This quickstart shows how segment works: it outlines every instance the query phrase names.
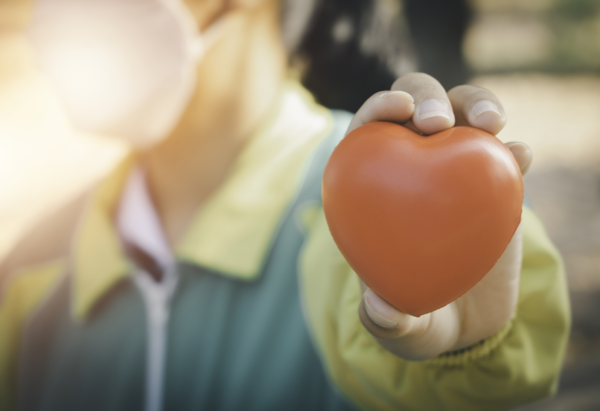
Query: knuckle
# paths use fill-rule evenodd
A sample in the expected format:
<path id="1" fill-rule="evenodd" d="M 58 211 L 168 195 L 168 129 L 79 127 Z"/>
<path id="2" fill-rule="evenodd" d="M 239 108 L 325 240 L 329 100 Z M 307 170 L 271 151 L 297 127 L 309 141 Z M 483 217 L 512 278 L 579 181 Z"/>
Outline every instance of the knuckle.
<path id="1" fill-rule="evenodd" d="M 402 84 L 410 84 L 426 82 L 438 82 L 433 77 L 425 73 L 419 72 L 410 72 L 404 74 L 396 79 L 392 86 L 392 88 L 400 86 Z"/>
<path id="2" fill-rule="evenodd" d="M 460 95 L 471 92 L 477 86 L 467 85 L 459 85 L 452 88 L 452 89 L 448 91 L 448 95 L 452 96 L 453 95 Z"/>
<path id="3" fill-rule="evenodd" d="M 387 92 L 389 91 L 387 90 L 381 90 L 383 91 L 379 91 L 373 94 L 367 101 L 369 101 L 373 99 L 377 98 L 381 96 Z"/>

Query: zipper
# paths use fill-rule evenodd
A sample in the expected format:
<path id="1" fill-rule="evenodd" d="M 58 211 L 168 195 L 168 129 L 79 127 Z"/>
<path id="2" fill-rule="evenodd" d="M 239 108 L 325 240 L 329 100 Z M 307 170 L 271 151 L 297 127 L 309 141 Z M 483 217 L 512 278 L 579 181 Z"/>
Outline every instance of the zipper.
<path id="1" fill-rule="evenodd" d="M 176 288 L 178 279 L 174 271 L 167 270 L 162 282 L 157 282 L 146 272 L 136 269 L 133 276 L 134 281 L 144 300 L 147 316 L 148 341 L 147 346 L 145 398 L 144 411 L 160 411 L 163 405 L 164 381 L 167 341 L 167 330 L 171 298 Z"/>

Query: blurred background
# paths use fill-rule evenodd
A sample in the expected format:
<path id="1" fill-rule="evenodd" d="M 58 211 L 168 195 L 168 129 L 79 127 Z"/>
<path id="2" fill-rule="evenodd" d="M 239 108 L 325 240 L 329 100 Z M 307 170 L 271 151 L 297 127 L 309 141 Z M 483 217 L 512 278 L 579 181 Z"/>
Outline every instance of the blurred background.
<path id="1" fill-rule="evenodd" d="M 505 141 L 520 140 L 530 145 L 534 153 L 534 163 L 526 179 L 526 188 L 534 207 L 565 259 L 573 309 L 573 328 L 559 393 L 554 399 L 523 408 L 529 410 L 600 410 L 600 0 L 485 0 L 457 1 L 412 0 L 403 3 L 418 68 L 435 76 L 448 88 L 466 81 L 490 89 L 498 95 L 508 114 L 508 124 L 499 137 Z M 29 19 L 31 4 L 28 0 L 0 0 L 0 259 L 29 227 L 103 175 L 125 151 L 118 143 L 73 131 L 50 87 L 37 68 L 23 32 Z"/>

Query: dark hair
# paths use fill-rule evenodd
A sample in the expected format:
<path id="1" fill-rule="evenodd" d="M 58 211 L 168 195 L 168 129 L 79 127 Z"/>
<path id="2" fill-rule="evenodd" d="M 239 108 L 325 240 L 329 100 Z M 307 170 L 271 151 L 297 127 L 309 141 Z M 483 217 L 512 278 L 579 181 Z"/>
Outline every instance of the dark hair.
<path id="1" fill-rule="evenodd" d="M 466 81 L 467 72 L 460 49 L 463 35 L 467 24 L 465 0 L 345 0 L 282 0 L 282 32 L 292 63 L 302 66 L 302 82 L 315 96 L 320 103 L 331 108 L 338 108 L 355 112 L 369 96 L 378 91 L 389 89 L 395 79 L 405 73 L 417 70 L 419 57 L 424 57 L 420 69 L 442 80 L 443 86 L 450 87 Z M 413 24 L 412 31 L 408 20 Z"/>

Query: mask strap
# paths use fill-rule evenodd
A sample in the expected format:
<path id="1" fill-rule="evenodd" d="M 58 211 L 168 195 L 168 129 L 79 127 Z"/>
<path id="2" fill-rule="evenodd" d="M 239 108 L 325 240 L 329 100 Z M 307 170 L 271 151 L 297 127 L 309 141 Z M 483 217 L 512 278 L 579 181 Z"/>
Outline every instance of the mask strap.
<path id="1" fill-rule="evenodd" d="M 188 45 L 190 54 L 195 61 L 199 61 L 210 47 L 214 44 L 222 32 L 222 22 L 227 13 L 231 8 L 231 2 L 227 1 L 220 15 L 201 33 L 198 32 L 196 22 L 191 13 L 182 0 L 159 0 L 178 18 L 182 25 L 183 30 L 188 34 Z"/>
<path id="2" fill-rule="evenodd" d="M 191 54 L 196 61 L 199 61 L 208 50 L 213 46 L 223 33 L 223 23 L 225 19 L 226 13 L 224 13 L 211 23 L 203 32 L 196 35 L 191 44 Z"/>

